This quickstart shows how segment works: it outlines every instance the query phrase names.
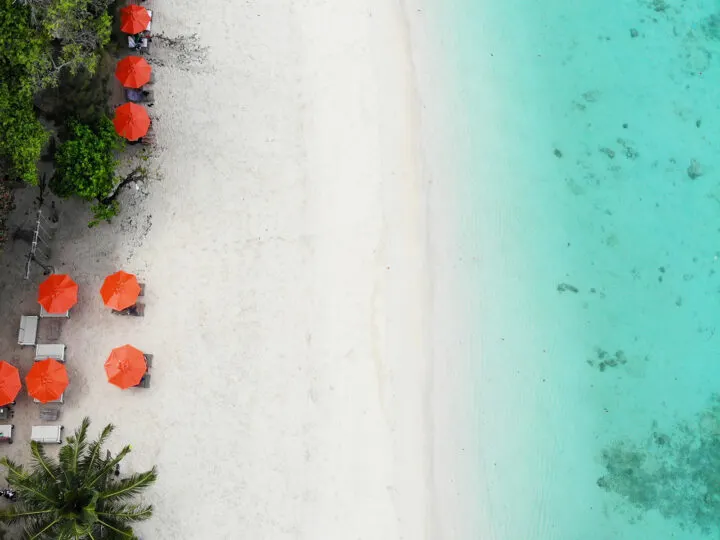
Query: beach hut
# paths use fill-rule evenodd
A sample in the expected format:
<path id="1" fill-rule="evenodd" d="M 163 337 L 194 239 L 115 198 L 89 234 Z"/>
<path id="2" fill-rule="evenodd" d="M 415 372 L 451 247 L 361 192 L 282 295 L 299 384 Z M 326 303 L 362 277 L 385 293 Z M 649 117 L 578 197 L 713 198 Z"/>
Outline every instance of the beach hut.
<path id="1" fill-rule="evenodd" d="M 18 369 L 5 361 L 0 361 L 0 406 L 6 405 L 12 403 L 15 399 L 21 388 L 21 382 Z"/>
<path id="2" fill-rule="evenodd" d="M 70 276 L 66 274 L 53 274 L 40 284 L 38 292 L 38 303 L 49 313 L 57 314 L 66 312 L 77 303 L 78 297 L 78 286 Z"/>
<path id="3" fill-rule="evenodd" d="M 138 349 L 130 345 L 125 345 L 112 350 L 104 365 L 108 381 L 122 389 L 125 389 L 139 385 L 148 368 L 144 353 Z"/>
<path id="4" fill-rule="evenodd" d="M 67 372 L 65 366 L 61 363 L 54 359 L 48 358 L 44 360 L 36 361 L 28 373 L 25 380 L 28 392 L 33 398 L 42 403 L 53 401 L 61 400 L 64 392 L 69 383 Z"/>
<path id="5" fill-rule="evenodd" d="M 131 88 L 140 88 L 149 82 L 151 77 L 152 68 L 144 58 L 136 56 L 127 56 L 118 62 L 115 72 L 116 77 L 124 87 Z"/>
<path id="6" fill-rule="evenodd" d="M 141 292 L 141 288 L 135 275 L 123 271 L 119 271 L 106 277 L 100 290 L 100 293 L 106 306 L 118 311 L 121 311 L 135 304 Z"/>
<path id="7" fill-rule="evenodd" d="M 130 34 L 137 34 L 146 30 L 151 22 L 151 14 L 146 8 L 136 5 L 130 5 L 120 9 L 121 23 L 120 27 L 121 31 Z"/>
<path id="8" fill-rule="evenodd" d="M 113 123 L 118 134 L 128 140 L 133 141 L 137 140 L 146 134 L 150 125 L 150 119 L 145 108 L 134 103 L 126 103 L 116 108 Z"/>

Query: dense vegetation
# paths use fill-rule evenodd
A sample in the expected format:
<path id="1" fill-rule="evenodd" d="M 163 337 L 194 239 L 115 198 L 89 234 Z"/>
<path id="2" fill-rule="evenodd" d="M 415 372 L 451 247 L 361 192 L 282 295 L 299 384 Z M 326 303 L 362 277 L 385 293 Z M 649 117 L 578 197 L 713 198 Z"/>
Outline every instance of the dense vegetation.
<path id="1" fill-rule="evenodd" d="M 152 506 L 133 504 L 133 500 L 156 480 L 157 474 L 155 469 L 121 478 L 115 473 L 119 464 L 130 451 L 130 445 L 126 446 L 114 458 L 104 452 L 103 447 L 113 430 L 113 425 L 106 426 L 96 441 L 88 441 L 87 436 L 90 421 L 86 417 L 73 436 L 69 436 L 61 448 L 57 459 L 48 458 L 41 444 L 31 442 L 33 467 L 26 469 L 3 456 L 0 462 L 8 471 L 7 481 L 17 494 L 17 501 L 8 509 L 0 512 L 0 521 L 10 524 L 23 523 L 28 538 L 45 539 L 84 539 L 135 538 L 130 524 L 148 519 L 152 514 Z"/>
<path id="2" fill-rule="evenodd" d="M 53 192 L 62 197 L 77 196 L 89 201 L 101 200 L 111 193 L 115 184 L 115 168 L 117 164 L 114 153 L 120 146 L 120 140 L 111 121 L 106 117 L 102 117 L 97 125 L 91 126 L 73 121 L 69 126 L 69 136 L 58 148 L 55 154 L 56 173 L 49 184 Z"/>
<path id="3" fill-rule="evenodd" d="M 95 212 L 105 218 L 113 215 L 118 206 L 101 204 L 111 192 L 116 181 L 114 170 L 116 164 L 114 156 L 120 145 L 109 121 L 109 92 L 108 83 L 113 64 L 107 50 L 111 40 L 114 0 L 0 0 L 0 169 L 3 177 L 36 185 L 38 181 L 38 164 L 45 149 L 49 149 L 49 157 L 56 162 L 56 174 L 49 186 L 61 197 L 79 196 L 87 200 L 96 200 Z"/>

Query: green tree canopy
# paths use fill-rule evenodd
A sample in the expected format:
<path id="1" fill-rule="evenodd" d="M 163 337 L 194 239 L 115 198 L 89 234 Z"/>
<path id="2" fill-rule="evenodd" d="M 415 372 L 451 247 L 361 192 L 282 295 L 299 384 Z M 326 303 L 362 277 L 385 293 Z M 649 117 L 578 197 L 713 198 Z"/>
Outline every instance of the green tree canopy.
<path id="1" fill-rule="evenodd" d="M 74 76 L 84 70 L 92 74 L 96 71 L 104 48 L 110 40 L 112 21 L 108 8 L 113 0 L 0 0 L 0 160 L 11 175 L 33 184 L 37 184 L 37 165 L 42 149 L 48 137 L 38 120 L 33 104 L 34 95 L 42 89 L 57 86 L 61 75 L 67 72 Z M 100 97 L 107 100 L 107 91 Z"/>
<path id="2" fill-rule="evenodd" d="M 0 0 L 0 156 L 5 170 L 15 177 L 32 184 L 37 184 L 37 163 L 48 136 L 36 117 L 33 107 L 33 92 L 46 81 L 50 66 L 49 41 L 45 38 L 30 25 L 30 7 L 14 3 L 13 0 Z"/>
<path id="3" fill-rule="evenodd" d="M 113 0 L 52 0 L 46 10 L 42 22 L 42 29 L 51 38 L 59 42 L 59 51 L 53 65 L 55 71 L 67 69 L 73 74 L 77 73 L 79 69 L 83 68 L 93 74 L 97 66 L 101 50 L 110 40 L 112 24 L 112 19 L 107 9 Z"/>
<path id="4" fill-rule="evenodd" d="M 69 130 L 71 136 L 59 146 L 55 156 L 56 164 L 56 172 L 50 183 L 51 190 L 61 197 L 77 196 L 89 201 L 103 199 L 111 193 L 116 183 L 115 168 L 117 164 L 115 153 L 121 146 L 121 142 L 110 119 L 106 115 L 95 128 L 79 123 L 72 123 Z"/>
<path id="5" fill-rule="evenodd" d="M 61 72 L 57 86 L 45 89 L 35 96 L 34 105 L 42 111 L 43 117 L 53 121 L 58 128 L 58 138 L 62 141 L 66 140 L 70 134 L 66 132 L 73 120 L 89 125 L 96 125 L 102 117 L 113 114 L 108 99 L 110 92 L 109 85 L 115 62 L 107 53 L 103 53 L 97 70 L 93 75 L 84 69 L 73 75 L 67 70 Z"/>
<path id="6" fill-rule="evenodd" d="M 22 92 L 17 92 L 5 82 L 0 81 L 0 159 L 4 162 L 5 168 L 12 176 L 31 184 L 37 184 L 37 164 L 41 156 L 42 150 L 48 138 L 48 134 L 38 120 L 32 106 L 32 100 L 26 98 Z"/>
<path id="7" fill-rule="evenodd" d="M 31 97 L 35 90 L 48 83 L 52 68 L 50 40 L 46 35 L 31 26 L 31 8 L 11 0 L 0 0 L 0 79 L 9 85 L 13 84 L 13 91 L 22 93 L 26 98 Z"/>
<path id="8" fill-rule="evenodd" d="M 57 460 L 48 458 L 42 446 L 36 442 L 31 442 L 32 466 L 28 470 L 3 456 L 0 462 L 8 471 L 7 481 L 17 493 L 18 501 L 10 508 L 0 512 L 0 521 L 10 524 L 23 522 L 28 539 L 77 540 L 135 538 L 130 524 L 148 519 L 152 514 L 152 506 L 133 504 L 132 500 L 157 479 L 156 468 L 121 479 L 114 475 L 114 469 L 132 449 L 126 445 L 116 457 L 104 456 L 103 446 L 114 429 L 112 425 L 106 426 L 97 440 L 91 442 L 86 439 L 90 421 L 86 417 L 80 426 L 61 448 Z"/>

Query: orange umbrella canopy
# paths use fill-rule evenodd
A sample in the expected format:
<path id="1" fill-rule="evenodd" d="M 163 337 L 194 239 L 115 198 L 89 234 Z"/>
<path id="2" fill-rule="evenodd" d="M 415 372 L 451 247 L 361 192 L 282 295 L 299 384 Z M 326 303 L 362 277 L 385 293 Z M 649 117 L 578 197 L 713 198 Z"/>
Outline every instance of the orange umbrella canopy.
<path id="1" fill-rule="evenodd" d="M 121 311 L 135 304 L 140 292 L 140 287 L 135 275 L 123 271 L 119 271 L 106 277 L 100 291 L 102 297 L 105 304 L 115 310 Z"/>
<path id="2" fill-rule="evenodd" d="M 109 382 L 123 389 L 129 388 L 139 384 L 143 376 L 147 371 L 147 366 L 143 352 L 130 345 L 124 345 L 124 346 L 113 349 L 110 354 L 104 365 Z"/>
<path id="3" fill-rule="evenodd" d="M 0 361 L 0 405 L 6 405 L 14 401 L 21 388 L 21 383 L 19 373 L 16 367 L 4 361 Z"/>
<path id="4" fill-rule="evenodd" d="M 116 108 L 113 122 L 117 133 L 127 139 L 133 141 L 138 139 L 146 134 L 150 125 L 150 119 L 145 109 L 141 106 L 134 103 L 126 103 Z"/>
<path id="5" fill-rule="evenodd" d="M 61 363 L 54 359 L 49 358 L 35 362 L 25 378 L 26 382 L 28 393 L 34 398 L 43 403 L 59 399 L 65 390 L 69 383 L 67 372 L 65 366 Z"/>
<path id="6" fill-rule="evenodd" d="M 150 81 L 152 68 L 144 58 L 136 56 L 127 56 L 118 62 L 115 73 L 116 77 L 124 87 L 135 88 L 139 88 Z"/>
<path id="7" fill-rule="evenodd" d="M 53 274 L 40 284 L 38 294 L 38 301 L 47 312 L 52 313 L 64 313 L 77 303 L 78 286 L 68 274 Z"/>
<path id="8" fill-rule="evenodd" d="M 137 34 L 147 29 L 151 19 L 149 12 L 143 7 L 136 5 L 130 5 L 120 9 L 121 21 L 120 31 L 130 34 Z"/>

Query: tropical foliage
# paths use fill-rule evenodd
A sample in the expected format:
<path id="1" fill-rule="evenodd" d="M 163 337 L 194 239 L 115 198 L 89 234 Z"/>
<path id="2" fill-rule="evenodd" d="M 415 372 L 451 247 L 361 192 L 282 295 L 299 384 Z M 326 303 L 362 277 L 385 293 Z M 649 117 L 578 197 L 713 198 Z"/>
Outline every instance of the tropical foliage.
<path id="1" fill-rule="evenodd" d="M 37 184 L 37 165 L 43 146 L 47 140 L 47 134 L 39 122 L 33 109 L 33 92 L 42 84 L 50 65 L 48 52 L 49 42 L 30 26 L 30 11 L 28 7 L 15 4 L 12 0 L 0 0 L 0 159 L 8 173 L 17 178 L 33 184 Z"/>
<path id="2" fill-rule="evenodd" d="M 102 200 L 110 194 L 116 183 L 115 169 L 117 162 L 114 153 L 121 145 L 110 118 L 104 117 L 95 128 L 77 122 L 70 126 L 70 138 L 59 146 L 55 156 L 56 164 L 56 172 L 50 183 L 51 190 L 61 197 L 77 196 L 89 201 Z"/>
<path id="3" fill-rule="evenodd" d="M 71 136 L 69 128 L 74 122 L 78 122 L 89 125 L 97 125 L 103 117 L 112 113 L 109 102 L 109 84 L 111 75 L 116 62 L 105 52 L 95 73 L 91 73 L 83 69 L 74 74 L 67 70 L 61 73 L 56 86 L 47 88 L 36 94 L 34 102 L 36 107 L 45 119 L 53 122 L 58 130 L 58 137 L 62 142 Z"/>
<path id="4" fill-rule="evenodd" d="M 40 159 L 43 148 L 48 139 L 48 134 L 40 123 L 33 109 L 32 96 L 26 96 L 24 92 L 12 87 L 12 82 L 0 81 L 0 159 L 4 165 L 4 169 L 15 178 L 19 179 L 31 184 L 37 184 L 37 163 Z"/>
<path id="5" fill-rule="evenodd" d="M 85 71 L 92 75 L 97 69 L 104 48 L 110 40 L 112 21 L 108 9 L 114 0 L 0 0 L 0 163 L 5 171 L 13 177 L 37 185 L 37 163 L 48 137 L 38 118 L 33 100 L 38 92 L 58 85 L 65 74 L 76 75 Z M 108 99 L 104 91 L 102 98 Z"/>
<path id="6" fill-rule="evenodd" d="M 0 512 L 0 521 L 9 524 L 22 523 L 28 539 L 79 540 L 106 539 L 134 539 L 131 524 L 150 518 L 153 506 L 133 504 L 132 500 L 157 479 L 156 468 L 121 479 L 114 474 L 115 469 L 131 449 L 128 444 L 114 458 L 104 454 L 103 446 L 114 429 L 112 425 L 106 426 L 97 440 L 89 442 L 86 435 L 91 422 L 86 417 L 80 426 L 61 448 L 57 460 L 49 458 L 40 444 L 31 441 L 32 465 L 28 470 L 3 456 L 0 462 L 8 471 L 7 481 L 17 494 L 18 501 L 7 510 Z"/>
<path id="7" fill-rule="evenodd" d="M 112 19 L 108 12 L 108 8 L 113 2 L 109 0 L 54 0 L 48 3 L 42 22 L 41 29 L 46 35 L 60 43 L 59 50 L 53 60 L 53 69 L 55 73 L 66 68 L 73 74 L 77 73 L 79 69 L 84 68 L 91 73 L 95 71 L 101 49 L 109 42 L 111 34 Z"/>
<path id="8" fill-rule="evenodd" d="M 87 226 L 91 228 L 97 225 L 102 221 L 111 222 L 112 218 L 118 214 L 120 209 L 119 203 L 115 200 L 111 200 L 108 202 L 101 201 L 91 207 L 91 210 L 93 217 Z"/>
<path id="9" fill-rule="evenodd" d="M 8 82 L 12 81 L 15 90 L 20 92 L 25 96 L 31 96 L 34 91 L 50 82 L 47 78 L 52 69 L 51 52 L 51 43 L 48 37 L 31 24 L 31 8 L 17 3 L 12 0 L 0 0 L 0 80 Z"/>

